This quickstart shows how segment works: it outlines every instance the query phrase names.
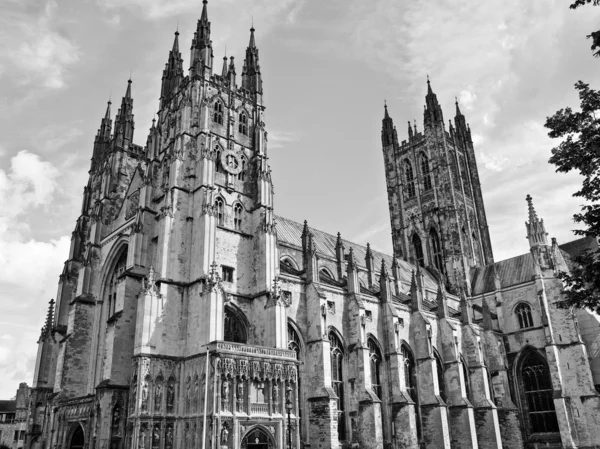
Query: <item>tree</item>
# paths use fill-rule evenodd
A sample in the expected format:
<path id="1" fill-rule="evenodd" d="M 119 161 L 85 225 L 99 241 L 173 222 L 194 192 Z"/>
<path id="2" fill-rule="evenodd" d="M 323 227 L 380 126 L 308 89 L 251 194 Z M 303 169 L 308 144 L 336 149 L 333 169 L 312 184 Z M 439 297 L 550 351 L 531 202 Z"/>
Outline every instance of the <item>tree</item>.
<path id="1" fill-rule="evenodd" d="M 600 92 L 589 88 L 588 84 L 578 81 L 575 85 L 581 104 L 581 112 L 575 112 L 569 107 L 560 110 L 546 120 L 545 127 L 550 129 L 549 138 L 566 138 L 553 150 L 549 162 L 557 166 L 556 171 L 566 173 L 572 170 L 578 171 L 584 178 L 582 188 L 572 195 L 583 199 L 588 203 L 583 205 L 580 213 L 574 215 L 574 221 L 584 225 L 584 229 L 573 231 L 578 235 L 600 237 L 600 153 Z M 595 251 L 587 250 L 577 257 L 570 273 L 560 273 L 559 277 L 566 283 L 564 306 L 588 307 L 600 313 L 600 250 Z"/>
<path id="2" fill-rule="evenodd" d="M 600 30 L 591 33 L 585 37 L 589 38 L 587 39 L 592 38 L 592 42 L 593 42 L 591 47 L 592 51 L 599 49 L 592 54 L 596 57 L 600 57 Z M 600 0 L 575 0 L 570 6 L 571 9 L 576 9 L 581 6 L 591 3 L 595 6 L 600 5 Z"/>

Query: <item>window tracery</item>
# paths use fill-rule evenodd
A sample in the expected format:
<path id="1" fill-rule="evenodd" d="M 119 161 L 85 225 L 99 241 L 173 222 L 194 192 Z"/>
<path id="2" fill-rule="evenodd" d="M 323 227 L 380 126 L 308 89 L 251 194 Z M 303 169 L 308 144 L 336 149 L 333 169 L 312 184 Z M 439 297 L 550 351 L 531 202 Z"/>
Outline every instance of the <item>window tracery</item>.
<path id="1" fill-rule="evenodd" d="M 417 263 L 422 267 L 424 267 L 424 254 L 422 246 L 422 242 L 418 234 L 416 232 L 413 236 L 412 241 L 415 254 L 415 258 Z"/>
<path id="2" fill-rule="evenodd" d="M 443 260 L 442 249 L 438 235 L 437 231 L 433 227 L 430 231 L 430 238 L 433 258 L 435 267 L 440 273 L 444 274 L 444 265 Z"/>
<path id="3" fill-rule="evenodd" d="M 429 162 L 428 158 L 423 152 L 421 155 L 421 170 L 423 178 L 425 191 L 430 190 L 432 189 L 432 185 L 431 178 Z"/>
<path id="4" fill-rule="evenodd" d="M 224 315 L 224 340 L 227 341 L 237 343 L 241 343 L 245 344 L 247 339 L 246 332 L 246 327 L 232 310 L 228 307 L 226 307 Z"/>
<path id="5" fill-rule="evenodd" d="M 414 181 L 414 174 L 412 166 L 410 162 L 411 161 L 406 160 L 405 162 L 405 166 L 406 190 L 409 198 L 413 198 L 416 194 L 415 186 Z"/>
<path id="6" fill-rule="evenodd" d="M 369 338 L 368 343 L 370 366 L 371 384 L 374 391 L 378 398 L 383 399 L 382 389 L 381 372 L 381 368 L 382 358 L 381 353 L 377 345 L 372 338 Z"/>
<path id="7" fill-rule="evenodd" d="M 215 201 L 215 211 L 217 220 L 217 224 L 220 226 L 224 226 L 224 202 L 222 198 L 218 197 Z"/>
<path id="8" fill-rule="evenodd" d="M 248 118 L 245 112 L 241 112 L 239 115 L 239 120 L 238 131 L 242 134 L 246 136 L 248 135 Z"/>
<path id="9" fill-rule="evenodd" d="M 558 432 L 559 430 L 553 398 L 553 391 L 551 378 L 547 362 L 538 354 L 531 350 L 525 357 L 521 365 L 520 373 L 520 379 L 523 398 L 523 404 L 526 414 L 528 423 L 529 433 L 548 432 Z"/>
<path id="10" fill-rule="evenodd" d="M 344 397 L 343 364 L 344 351 L 342 343 L 334 332 L 330 330 L 329 337 L 331 351 L 330 352 L 332 388 L 337 396 L 338 428 L 338 435 L 340 440 L 344 440 L 346 435 Z"/>
<path id="11" fill-rule="evenodd" d="M 531 308 L 528 304 L 524 303 L 520 303 L 515 309 L 515 313 L 518 319 L 520 329 L 523 329 L 533 327 L 533 321 L 532 317 Z"/>
<path id="12" fill-rule="evenodd" d="M 217 100 L 214 105 L 214 109 L 213 120 L 214 122 L 220 124 L 218 125 L 223 125 L 223 105 L 221 101 Z"/>
<path id="13" fill-rule="evenodd" d="M 125 271 L 127 259 L 127 252 L 126 247 L 121 253 L 110 276 L 107 288 L 107 319 L 109 319 L 115 314 L 116 308 L 117 285 L 119 280 L 119 276 Z"/>
<path id="14" fill-rule="evenodd" d="M 242 219 L 242 215 L 243 209 L 241 204 L 240 203 L 236 203 L 234 207 L 234 229 L 238 231 L 241 231 Z"/>

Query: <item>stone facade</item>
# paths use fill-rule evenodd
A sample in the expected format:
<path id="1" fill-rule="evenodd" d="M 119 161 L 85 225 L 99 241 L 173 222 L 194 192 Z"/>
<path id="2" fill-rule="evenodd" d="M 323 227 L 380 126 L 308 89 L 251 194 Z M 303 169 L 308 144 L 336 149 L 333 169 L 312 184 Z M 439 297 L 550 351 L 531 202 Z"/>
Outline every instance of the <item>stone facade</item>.
<path id="1" fill-rule="evenodd" d="M 239 86 L 233 58 L 224 60 L 221 74 L 215 73 L 206 0 L 192 43 L 190 71 L 185 77 L 177 34 L 163 74 L 159 114 L 143 147 L 133 143 L 134 123 L 131 79 L 112 127 L 110 102 L 94 143 L 90 174 L 69 254 L 60 279 L 56 304 L 52 302 L 41 335 L 28 417 L 28 449 L 119 449 L 276 448 L 475 448 L 598 447 L 600 410 L 587 351 L 574 314 L 557 307 L 562 286 L 555 273 L 567 267 L 566 255 L 555 242 L 548 244 L 542 224 L 530 203 L 528 229 L 531 253 L 494 264 L 470 131 L 460 111 L 447 133 L 435 94 L 428 85 L 423 134 L 409 125 L 409 141 L 400 143 L 386 107 L 382 136 L 393 233 L 394 257 L 275 215 L 258 51 L 252 28 Z"/>
<path id="2" fill-rule="evenodd" d="M 0 401 L 0 446 L 4 446 L 13 449 L 19 449 L 24 447 L 27 428 L 27 420 L 29 401 L 29 386 L 25 383 L 21 383 L 16 393 L 15 399 L 11 400 L 6 400 Z"/>

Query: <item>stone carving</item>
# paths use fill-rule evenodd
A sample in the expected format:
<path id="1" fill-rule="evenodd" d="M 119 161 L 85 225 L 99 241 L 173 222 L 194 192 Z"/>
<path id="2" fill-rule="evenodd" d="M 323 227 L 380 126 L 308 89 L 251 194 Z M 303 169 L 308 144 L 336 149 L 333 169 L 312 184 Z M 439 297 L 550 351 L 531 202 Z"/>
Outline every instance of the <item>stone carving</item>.
<path id="1" fill-rule="evenodd" d="M 170 424 L 167 427 L 165 441 L 165 449 L 172 449 L 173 445 L 173 426 L 174 425 Z"/>
<path id="2" fill-rule="evenodd" d="M 156 382 L 155 386 L 154 403 L 154 410 L 159 413 L 162 407 L 162 380 L 160 377 Z"/>
<path id="3" fill-rule="evenodd" d="M 144 425 L 142 425 L 140 429 L 139 437 L 138 446 L 140 449 L 144 449 L 146 446 L 146 426 Z"/>
<path id="4" fill-rule="evenodd" d="M 224 410 L 228 410 L 229 398 L 230 381 L 226 377 L 223 381 L 222 386 L 222 407 Z"/>
<path id="5" fill-rule="evenodd" d="M 222 427 L 221 434 L 221 445 L 227 447 L 228 437 L 229 435 L 228 424 L 229 423 L 225 422 Z"/>
<path id="6" fill-rule="evenodd" d="M 156 424 L 154 427 L 152 437 L 152 447 L 154 448 L 158 448 L 160 444 L 160 424 Z"/>
<path id="7" fill-rule="evenodd" d="M 237 411 L 239 412 L 243 412 L 244 400 L 244 381 L 240 379 L 237 384 L 237 393 L 236 391 L 237 399 Z"/>
<path id="8" fill-rule="evenodd" d="M 174 410 L 175 387 L 174 382 L 171 378 L 170 378 L 167 388 L 166 404 L 167 410 L 168 413 L 172 413 Z"/>
<path id="9" fill-rule="evenodd" d="M 149 380 L 145 379 L 142 386 L 141 399 L 141 408 L 142 412 L 146 412 L 148 407 L 148 381 Z"/>
<path id="10" fill-rule="evenodd" d="M 140 192 L 141 191 L 137 190 L 131 194 L 128 200 L 126 214 L 125 219 L 127 220 L 134 216 L 137 212 L 139 206 Z"/>

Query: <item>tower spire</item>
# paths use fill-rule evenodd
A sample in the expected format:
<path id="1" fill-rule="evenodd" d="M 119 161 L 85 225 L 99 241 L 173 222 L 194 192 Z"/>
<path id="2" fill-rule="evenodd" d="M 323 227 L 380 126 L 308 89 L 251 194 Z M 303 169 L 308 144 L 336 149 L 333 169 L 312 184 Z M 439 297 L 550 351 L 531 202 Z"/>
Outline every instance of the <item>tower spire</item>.
<path id="1" fill-rule="evenodd" d="M 250 37 L 249 44 L 247 48 L 242 73 L 242 87 L 250 92 L 258 94 L 262 94 L 262 79 L 259 62 L 259 51 L 256 45 L 254 30 L 253 25 L 250 30 Z"/>
<path id="2" fill-rule="evenodd" d="M 191 62 L 190 71 L 192 76 L 197 75 L 205 77 L 212 75 L 213 58 L 212 42 L 210 38 L 211 32 L 211 24 L 208 19 L 207 4 L 207 0 L 203 0 L 203 7 L 201 17 L 197 24 L 197 28 L 194 34 L 191 49 Z"/>
<path id="3" fill-rule="evenodd" d="M 133 103 L 131 90 L 132 82 L 131 78 L 129 78 L 125 95 L 122 99 L 121 106 L 115 119 L 115 135 L 117 146 L 123 147 L 127 144 L 133 141 L 134 126 Z"/>
<path id="4" fill-rule="evenodd" d="M 166 64 L 163 72 L 161 92 L 161 99 L 166 99 L 178 88 L 183 78 L 183 62 L 179 48 L 179 41 L 178 43 L 179 32 L 177 31 L 173 34 L 175 34 L 172 50 L 170 51 L 168 60 Z"/>
<path id="5" fill-rule="evenodd" d="M 382 142 L 383 146 L 391 145 L 394 141 L 394 128 L 393 121 L 388 112 L 387 103 L 388 102 L 384 101 L 384 117 L 382 121 Z"/>
<path id="6" fill-rule="evenodd" d="M 228 68 L 227 61 L 227 57 L 226 54 L 223 58 L 223 62 L 222 71 L 221 75 L 223 79 L 225 79 L 227 78 Z"/>
<path id="7" fill-rule="evenodd" d="M 426 104 L 424 114 L 424 121 L 425 125 L 430 125 L 435 122 L 439 122 L 443 125 L 443 116 L 441 108 L 438 102 L 436 94 L 433 92 L 430 80 L 428 75 L 427 78 L 427 87 Z"/>

